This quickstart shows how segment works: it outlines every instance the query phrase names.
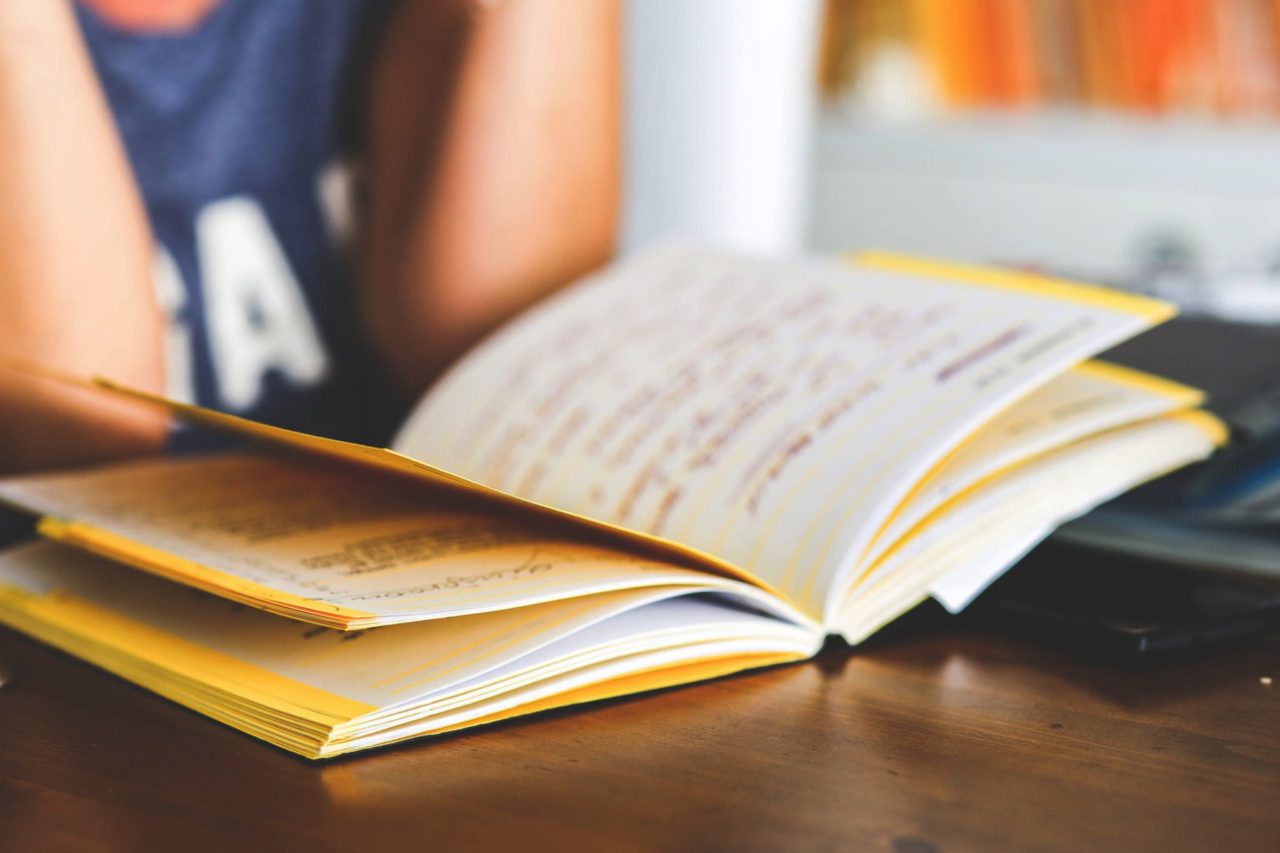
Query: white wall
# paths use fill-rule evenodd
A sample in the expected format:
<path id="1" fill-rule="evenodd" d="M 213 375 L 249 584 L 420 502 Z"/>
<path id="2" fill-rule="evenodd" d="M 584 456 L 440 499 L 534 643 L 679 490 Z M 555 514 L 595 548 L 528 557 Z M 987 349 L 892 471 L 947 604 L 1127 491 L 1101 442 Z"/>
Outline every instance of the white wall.
<path id="1" fill-rule="evenodd" d="M 814 101 L 814 58 L 821 12 L 821 0 L 632 0 L 628 5 L 628 83 L 627 186 L 624 216 L 624 248 L 633 249 L 667 236 L 691 238 L 707 244 L 767 253 L 794 251 L 803 244 L 807 231 L 810 132 Z"/>

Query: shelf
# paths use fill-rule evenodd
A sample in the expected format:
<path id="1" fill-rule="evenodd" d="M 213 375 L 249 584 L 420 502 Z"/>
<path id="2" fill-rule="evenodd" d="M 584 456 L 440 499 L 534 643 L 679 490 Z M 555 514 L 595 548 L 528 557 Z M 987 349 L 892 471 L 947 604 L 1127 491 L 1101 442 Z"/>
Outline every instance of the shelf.
<path id="1" fill-rule="evenodd" d="M 1280 125 L 1183 119 L 1153 119 L 1071 113 L 1022 115 L 986 114 L 893 122 L 857 119 L 833 111 L 822 117 L 816 132 L 813 169 L 811 239 L 818 249 L 837 250 L 871 245 L 968 259 L 1041 262 L 1080 269 L 1112 270 L 1134 264 L 1154 242 L 1179 240 L 1211 268 L 1249 263 L 1275 255 L 1280 244 Z"/>

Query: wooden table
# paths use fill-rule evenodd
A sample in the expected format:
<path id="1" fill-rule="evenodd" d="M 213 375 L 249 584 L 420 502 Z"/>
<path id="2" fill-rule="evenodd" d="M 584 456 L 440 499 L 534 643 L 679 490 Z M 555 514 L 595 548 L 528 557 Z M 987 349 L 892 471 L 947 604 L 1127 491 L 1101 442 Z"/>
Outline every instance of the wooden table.
<path id="1" fill-rule="evenodd" d="M 13 677 L 0 692 L 0 848 L 7 850 L 86 849 L 500 849 L 872 849 L 902 851 L 1019 849 L 1280 850 L 1280 638 L 1154 671 L 1124 671 L 1091 665 L 977 630 L 949 626 L 912 631 L 863 652 L 829 651 L 815 662 L 564 712 L 318 765 L 294 758 L 1 628 L 0 653 Z"/>

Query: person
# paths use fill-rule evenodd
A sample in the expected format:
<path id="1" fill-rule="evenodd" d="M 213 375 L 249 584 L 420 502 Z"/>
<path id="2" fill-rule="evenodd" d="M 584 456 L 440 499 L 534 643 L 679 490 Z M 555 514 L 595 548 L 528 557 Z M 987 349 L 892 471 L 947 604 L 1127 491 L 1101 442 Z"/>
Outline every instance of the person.
<path id="1" fill-rule="evenodd" d="M 103 375 L 128 385 L 299 429 L 364 440 L 384 440 L 395 412 L 387 400 L 410 401 L 459 353 L 496 325 L 561 284 L 604 262 L 613 249 L 619 177 L 619 8 L 616 0 L 45 0 L 0 6 L 0 352 L 71 374 Z M 181 444 L 164 418 L 144 408 L 12 370 L 0 370 L 0 471 L 11 472 L 90 463 L 153 453 Z"/>

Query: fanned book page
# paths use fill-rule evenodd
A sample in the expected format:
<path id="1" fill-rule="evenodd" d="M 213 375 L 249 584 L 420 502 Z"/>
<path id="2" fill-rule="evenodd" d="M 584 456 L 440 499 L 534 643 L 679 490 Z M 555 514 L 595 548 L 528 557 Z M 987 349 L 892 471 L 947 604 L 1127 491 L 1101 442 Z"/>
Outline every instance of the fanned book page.
<path id="1" fill-rule="evenodd" d="M 808 657 L 821 645 L 821 632 L 761 614 L 722 597 L 672 588 L 633 589 L 504 611 L 347 633 L 304 625 L 181 587 L 56 543 L 42 542 L 0 552 L 0 620 L 165 696 L 276 745 L 311 758 L 327 757 L 424 735 L 437 734 L 534 711 L 665 686 Z"/>
<path id="2" fill-rule="evenodd" d="M 145 460 L 83 471 L 23 477 L 0 484 L 0 498 L 42 514 L 40 530 L 46 536 L 280 615 L 348 630 L 526 606 L 552 600 L 643 587 L 697 588 L 722 591 L 795 620 L 805 616 L 754 585 L 679 565 L 602 540 L 598 535 L 409 479 L 305 457 L 274 457 L 260 453 L 230 453 L 217 456 Z"/>

